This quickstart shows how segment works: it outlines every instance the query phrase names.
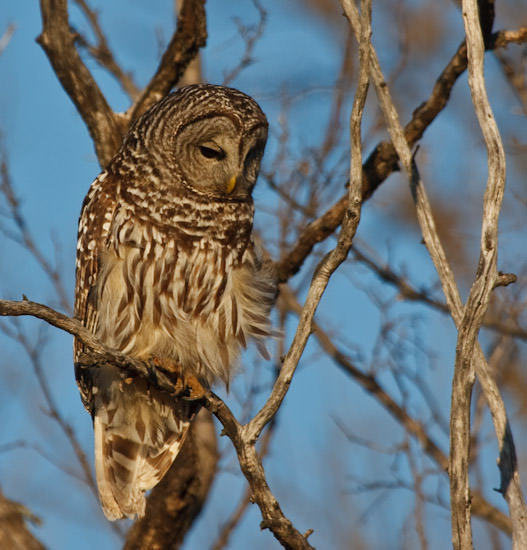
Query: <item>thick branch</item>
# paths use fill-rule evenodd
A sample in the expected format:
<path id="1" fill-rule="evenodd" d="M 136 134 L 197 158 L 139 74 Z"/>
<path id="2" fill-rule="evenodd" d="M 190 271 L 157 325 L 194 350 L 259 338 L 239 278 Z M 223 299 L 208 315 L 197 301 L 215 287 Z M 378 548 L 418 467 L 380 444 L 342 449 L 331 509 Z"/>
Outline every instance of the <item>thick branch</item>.
<path id="1" fill-rule="evenodd" d="M 123 550 L 141 550 L 149 548 L 172 549 L 180 548 L 185 535 L 206 501 L 215 474 L 218 457 L 215 428 L 210 414 L 203 408 L 192 424 L 190 433 L 170 469 L 161 481 L 152 491 L 148 498 L 145 516 L 135 522 L 129 530 Z"/>
<path id="2" fill-rule="evenodd" d="M 466 44 L 463 42 L 438 78 L 430 96 L 414 112 L 412 118 L 403 130 L 409 146 L 414 145 L 422 136 L 428 127 L 447 104 L 454 84 L 467 67 Z M 284 282 L 297 273 L 315 245 L 330 236 L 342 222 L 347 204 L 347 195 L 344 195 L 322 215 L 304 228 L 292 250 L 277 262 L 277 270 L 280 282 Z M 398 156 L 392 143 L 384 141 L 377 145 L 364 164 L 362 181 L 363 201 L 368 200 L 387 177 L 393 172 L 398 170 Z M 527 43 L 527 27 L 523 27 L 517 31 L 500 31 L 492 34 L 486 45 L 487 49 L 505 47 L 510 43 Z"/>
<path id="3" fill-rule="evenodd" d="M 27 519 L 39 523 L 38 518 L 35 518 L 26 507 L 19 503 L 9 500 L 0 491 L 0 547 L 12 550 L 44 550 L 45 547 L 33 535 L 27 525 Z"/>
<path id="4" fill-rule="evenodd" d="M 278 502 L 268 486 L 260 457 L 255 446 L 255 440 L 251 435 L 246 426 L 241 426 L 225 403 L 215 395 L 209 392 L 206 398 L 205 405 L 218 419 L 222 423 L 225 433 L 231 440 L 235 448 L 241 469 L 250 486 L 252 499 L 258 506 L 262 515 L 262 521 L 260 525 L 262 529 L 269 529 L 286 550 L 314 550 L 305 536 L 300 533 L 283 513 Z"/>
<path id="5" fill-rule="evenodd" d="M 105 166 L 119 148 L 123 132 L 119 120 L 108 104 L 92 75 L 81 59 L 75 47 L 75 36 L 69 27 L 67 0 L 40 0 L 43 28 L 41 35 L 37 38 L 37 42 L 42 46 L 61 84 L 75 105 L 86 125 L 93 140 L 97 156 L 101 166 Z"/>
<path id="6" fill-rule="evenodd" d="M 156 72 L 135 103 L 128 112 L 128 120 L 133 121 L 146 111 L 150 107 L 171 91 L 178 82 L 190 62 L 206 43 L 207 36 L 206 23 L 205 0 L 184 0 L 179 15 L 177 29 L 163 55 Z"/>
<path id="7" fill-rule="evenodd" d="M 436 230 L 425 190 L 420 180 L 406 139 L 399 122 L 397 113 L 384 82 L 375 52 L 372 47 L 372 77 L 392 140 L 411 181 L 416 200 L 418 217 L 425 242 L 438 271 L 445 295 L 454 320 L 459 329 L 463 315 L 463 307 L 452 271 L 449 266 Z M 513 521 L 513 534 L 519 526 L 523 533 L 526 515 L 515 456 L 514 444 L 507 419 L 506 411 L 498 388 L 492 377 L 479 344 L 474 340 L 473 351 L 478 377 L 482 385 L 493 419 L 497 438 L 500 445 L 500 471 L 502 478 L 502 486 L 507 488 L 506 496 Z M 348 8 L 346 12 L 356 30 L 358 14 L 355 6 L 347 1 Z M 461 481 L 465 502 L 469 504 L 468 482 Z M 491 215 L 497 217 L 499 210 L 499 194 L 494 196 L 494 200 L 498 199 L 497 211 L 491 209 Z M 464 406 L 465 416 L 460 422 L 467 424 L 467 408 Z M 482 249 L 485 244 L 485 231 L 482 231 Z M 496 279 L 488 282 L 491 291 Z M 517 509 L 513 512 L 512 500 Z M 483 268 L 479 273 L 480 277 L 484 272 Z M 518 520 L 514 521 L 513 513 Z M 470 432 L 466 438 L 470 439 Z M 489 198 L 488 192 L 485 201 Z M 468 456 L 465 461 L 468 465 Z"/>
<path id="8" fill-rule="evenodd" d="M 204 398 L 204 405 L 220 420 L 227 436 L 231 439 L 238 455 L 241 469 L 249 483 L 254 501 L 258 504 L 263 517 L 262 528 L 269 528 L 284 547 L 293 550 L 312 550 L 307 540 L 284 515 L 279 505 L 267 484 L 259 456 L 254 445 L 255 441 L 238 422 L 225 403 L 212 392 L 207 391 Z M 177 382 L 158 369 L 153 370 L 144 362 L 127 356 L 100 343 L 94 335 L 78 322 L 46 306 L 26 300 L 22 301 L 0 300 L 0 316 L 18 316 L 27 315 L 39 318 L 54 326 L 75 336 L 86 346 L 94 351 L 81 355 L 79 367 L 102 367 L 107 363 L 122 369 L 124 377 L 132 375 L 143 377 L 156 387 L 172 394 L 178 393 Z M 151 541 L 156 532 L 145 523 L 131 533 L 127 544 L 130 549 L 137 548 L 136 541 Z M 163 500 L 167 488 L 163 486 L 158 491 L 154 491 L 149 499 Z M 174 495 L 173 487 L 169 492 L 174 500 L 184 506 L 184 499 Z M 167 532 L 163 531 L 159 536 L 172 536 Z M 193 479 L 191 471 L 189 479 Z"/>
<path id="9" fill-rule="evenodd" d="M 100 165 L 104 167 L 117 152 L 123 136 L 132 122 L 175 86 L 189 63 L 206 41 L 206 27 L 205 0 L 185 0 L 180 13 L 177 29 L 162 58 L 156 73 L 126 115 L 117 114 L 110 107 L 92 75 L 83 62 L 75 46 L 78 37 L 69 27 L 67 0 L 40 0 L 43 25 L 43 30 L 37 40 L 44 49 L 59 80 L 76 107 L 87 126 L 94 143 L 96 152 Z M 109 67 L 115 75 L 116 66 Z"/>

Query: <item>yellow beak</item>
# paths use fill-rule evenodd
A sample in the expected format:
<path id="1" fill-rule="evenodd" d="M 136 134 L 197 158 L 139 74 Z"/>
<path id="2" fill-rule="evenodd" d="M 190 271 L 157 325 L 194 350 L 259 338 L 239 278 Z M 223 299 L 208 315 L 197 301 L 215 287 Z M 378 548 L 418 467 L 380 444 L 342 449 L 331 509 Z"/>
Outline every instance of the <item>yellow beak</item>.
<path id="1" fill-rule="evenodd" d="M 232 193 L 236 186 L 237 181 L 237 177 L 235 175 L 228 180 L 226 190 L 227 194 L 228 194 Z"/>

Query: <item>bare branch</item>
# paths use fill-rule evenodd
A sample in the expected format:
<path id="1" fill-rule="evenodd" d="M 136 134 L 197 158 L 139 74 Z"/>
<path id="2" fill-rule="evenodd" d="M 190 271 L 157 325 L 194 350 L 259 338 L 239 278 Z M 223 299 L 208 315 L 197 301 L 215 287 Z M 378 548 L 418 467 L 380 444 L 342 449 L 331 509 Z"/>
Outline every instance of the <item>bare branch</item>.
<path id="1" fill-rule="evenodd" d="M 184 0 L 179 13 L 177 29 L 168 46 L 163 56 L 155 74 L 127 114 L 128 121 L 133 121 L 168 93 L 177 83 L 182 76 L 187 66 L 206 42 L 207 35 L 206 26 L 205 0 Z"/>
<path id="2" fill-rule="evenodd" d="M 255 440 L 247 429 L 248 425 L 240 425 L 226 404 L 210 391 L 206 398 L 205 406 L 219 419 L 223 426 L 225 434 L 231 439 L 237 453 L 240 467 L 250 486 L 252 499 L 259 507 L 263 518 L 260 525 L 262 529 L 269 529 L 286 550 L 314 550 L 307 540 L 307 536 L 301 534 L 283 513 L 278 502 L 268 486 L 260 457 L 255 446 Z"/>
<path id="3" fill-rule="evenodd" d="M 113 75 L 127 95 L 134 100 L 138 97 L 140 91 L 133 79 L 131 73 L 125 73 L 115 59 L 99 23 L 99 19 L 97 11 L 91 9 L 85 0 L 74 0 L 84 14 L 92 29 L 97 41 L 96 45 L 90 45 L 86 39 L 78 33 L 76 34 L 75 41 L 81 46 L 87 49 L 94 59 L 111 74 Z"/>
<path id="4" fill-rule="evenodd" d="M 341 264 L 346 259 L 354 237 L 360 218 L 362 199 L 362 158 L 360 132 L 363 111 L 368 88 L 368 74 L 367 70 L 368 56 L 361 52 L 360 63 L 360 75 L 350 120 L 351 136 L 351 155 L 349 192 L 346 198 L 347 206 L 336 248 L 326 255 L 316 268 L 293 341 L 285 358 L 281 369 L 270 396 L 262 408 L 245 427 L 250 439 L 256 440 L 264 427 L 276 413 L 286 394 L 299 361 L 311 332 L 313 319 L 315 312 L 332 275 Z M 365 9 L 364 17 L 369 18 L 369 8 Z M 370 32 L 368 23 L 366 32 Z"/>
<path id="5" fill-rule="evenodd" d="M 26 507 L 19 503 L 9 500 L 0 491 L 0 547 L 12 550 L 44 550 L 45 547 L 32 534 L 27 525 L 28 520 L 38 523 L 39 519 L 34 516 Z"/>
<path id="6" fill-rule="evenodd" d="M 254 444 L 255 439 L 247 437 L 245 427 L 240 425 L 225 403 L 212 392 L 206 391 L 203 404 L 219 419 L 236 450 L 242 471 L 250 484 L 253 498 L 260 508 L 263 517 L 262 528 L 269 528 L 284 547 L 293 550 L 308 550 L 312 548 L 305 537 L 295 529 L 291 522 L 283 514 L 266 481 L 262 465 Z M 17 302 L 16 301 L 0 300 L 0 316 L 14 316 L 27 315 L 37 317 L 58 328 L 76 336 L 84 345 L 94 351 L 83 354 L 77 366 L 81 368 L 103 367 L 106 363 L 121 368 L 123 379 L 131 374 L 145 378 L 159 389 L 174 395 L 181 393 L 176 380 L 159 368 L 153 369 L 146 363 L 111 349 L 98 341 L 94 335 L 76 320 L 68 317 L 46 306 L 26 300 Z M 146 529 L 147 538 L 151 530 Z M 131 543 L 130 548 L 137 548 Z M 163 485 L 158 494 L 163 491 Z"/>
<path id="7" fill-rule="evenodd" d="M 411 181 L 415 193 L 418 210 L 418 219 L 423 231 L 423 237 L 438 271 L 445 295 L 458 330 L 464 314 L 462 304 L 452 272 L 447 261 L 436 231 L 428 201 L 417 171 L 407 140 L 398 120 L 398 116 L 385 85 L 373 46 L 371 50 L 372 62 L 372 77 L 392 140 Z M 512 519 L 516 514 L 516 523 L 513 519 L 513 534 L 519 529 L 523 532 L 526 517 L 512 437 L 504 405 L 498 388 L 490 373 L 482 352 L 474 337 L 473 351 L 476 369 L 491 411 L 500 448 L 500 472 L 502 476 L 502 482 Z M 470 432 L 465 430 L 469 422 L 469 410 L 464 406 L 456 409 L 463 413 L 456 423 L 454 437 L 458 437 L 457 432 L 464 431 L 465 442 L 459 441 L 459 446 L 467 445 L 470 440 Z M 470 498 L 466 473 L 460 472 L 456 480 L 460 485 L 466 508 L 470 508 Z M 358 16 L 356 8 L 351 2 L 346 1 L 346 13 L 358 35 Z M 481 269 L 477 274 L 491 287 L 485 291 L 490 293 L 496 277 L 484 277 L 485 270 Z M 491 219 L 484 223 L 496 223 L 497 211 L 491 210 Z M 482 236 L 482 249 L 487 245 L 484 230 Z M 492 243 L 493 229 L 488 237 L 492 240 L 488 252 L 492 253 Z M 466 376 L 465 390 L 470 384 L 470 377 Z M 470 401 L 465 391 L 464 397 L 460 395 L 461 400 Z M 499 191 L 495 190 L 494 199 L 499 198 Z M 469 534 L 463 544 L 468 544 Z M 492 275 L 492 267 L 488 266 L 488 270 Z M 490 198 L 486 192 L 485 202 Z M 480 293 L 480 298 L 489 298 Z M 468 454 L 465 462 L 468 464 Z M 451 470 L 450 475 L 455 476 Z"/>
<path id="8" fill-rule="evenodd" d="M 258 0 L 252 0 L 253 4 L 258 11 L 259 19 L 257 25 L 251 26 L 243 25 L 240 20 L 235 20 L 239 32 L 245 43 L 245 48 L 240 60 L 236 66 L 226 74 L 223 81 L 223 85 L 228 86 L 239 74 L 246 67 L 253 63 L 253 51 L 256 44 L 261 37 L 265 28 L 267 17 L 267 13 Z"/>
<path id="9" fill-rule="evenodd" d="M 404 134 L 410 146 L 414 145 L 423 135 L 425 131 L 447 104 L 454 85 L 467 66 L 466 44 L 463 42 L 438 78 L 429 98 L 416 108 L 411 119 L 405 127 Z M 341 225 L 346 209 L 348 195 L 344 195 L 323 214 L 304 228 L 293 248 L 277 262 L 277 271 L 280 282 L 284 282 L 297 273 L 315 245 L 328 237 Z M 379 143 L 363 165 L 363 201 L 368 200 L 387 177 L 393 172 L 398 170 L 396 151 L 392 143 L 384 141 Z M 527 27 L 523 27 L 517 31 L 500 31 L 492 34 L 486 46 L 487 49 L 507 46 L 512 43 L 527 43 Z"/>
<path id="10" fill-rule="evenodd" d="M 0 56 L 4 52 L 10 41 L 13 35 L 16 28 L 15 24 L 10 23 L 7 27 L 5 31 L 1 37 L 0 35 Z"/>
<path id="11" fill-rule="evenodd" d="M 412 301 L 416 301 L 428 305 L 437 310 L 444 313 L 449 313 L 450 311 L 448 304 L 432 297 L 430 292 L 423 290 L 419 290 L 410 284 L 405 277 L 398 274 L 388 265 L 382 265 L 369 256 L 355 244 L 352 247 L 353 254 L 357 261 L 368 267 L 383 281 L 395 286 L 399 291 L 401 298 Z M 487 313 L 482 322 L 482 326 L 503 334 L 527 341 L 527 329 L 525 329 L 515 323 L 506 322 L 502 322 L 499 318 L 491 316 Z M 516 282 L 517 277 L 513 274 L 501 274 L 496 282 L 496 286 L 504 286 Z"/>
<path id="12" fill-rule="evenodd" d="M 6 160 L 2 159 L 0 166 L 0 192 L 5 198 L 8 206 L 10 217 L 13 221 L 18 231 L 18 235 L 12 235 L 3 230 L 3 226 L 0 226 L 0 231 L 21 244 L 33 257 L 40 266 L 52 283 L 57 293 L 61 307 L 70 313 L 72 309 L 70 301 L 62 280 L 59 270 L 49 262 L 37 246 L 22 214 L 19 201 L 12 185 Z"/>
<path id="13" fill-rule="evenodd" d="M 498 240 L 498 223 L 505 186 L 505 156 L 500 134 L 487 95 L 484 74 L 484 40 L 480 26 L 481 9 L 476 0 L 462 0 L 463 18 L 467 40 L 468 55 L 469 83 L 474 107 L 487 149 L 488 165 L 488 179 L 484 197 L 479 259 L 477 273 L 466 303 L 458 332 L 455 370 L 452 397 L 452 413 L 456 411 L 455 406 L 466 408 L 464 416 L 469 418 L 470 408 L 469 389 L 473 375 L 473 358 L 480 326 L 498 277 L 497 266 Z M 470 435 L 470 428 L 460 427 L 453 415 L 451 430 L 454 438 L 451 445 L 451 499 L 454 548 L 471 548 L 470 517 L 469 495 L 463 495 L 464 485 L 468 486 L 468 465 L 469 441 L 457 439 L 462 435 Z M 516 484 L 507 479 L 500 488 L 509 506 L 513 528 L 513 548 L 519 550 L 527 546 L 527 512 L 519 479 L 514 448 L 505 410 L 501 401 L 500 411 L 493 409 L 499 416 L 499 421 L 493 413 L 500 450 L 500 461 L 505 455 L 509 477 L 517 473 Z M 461 447 L 456 449 L 455 442 Z"/>
<path id="14" fill-rule="evenodd" d="M 354 364 L 344 352 L 337 347 L 326 332 L 322 329 L 320 325 L 314 322 L 312 326 L 313 333 L 320 345 L 337 365 L 350 376 L 366 391 L 382 405 L 404 428 L 408 433 L 418 441 L 424 451 L 438 466 L 444 472 L 448 472 L 448 457 L 441 449 L 439 444 L 429 434 L 427 428 L 422 422 L 415 418 L 389 394 L 374 375 L 365 373 Z M 479 491 L 471 491 L 473 513 L 490 523 L 510 536 L 512 532 L 510 519 L 498 509 L 491 505 Z M 283 285 L 281 295 L 290 309 L 299 315 L 302 309 L 294 294 L 288 286 Z"/>
<path id="15" fill-rule="evenodd" d="M 185 0 L 180 13 L 177 29 L 161 60 L 160 64 L 155 75 L 125 115 L 115 114 L 110 107 L 92 75 L 82 61 L 75 47 L 75 42 L 78 38 L 69 27 L 67 0 L 40 0 L 43 23 L 43 31 L 37 40 L 44 49 L 57 76 L 65 90 L 76 106 L 92 137 L 99 162 L 104 168 L 117 151 L 129 124 L 170 91 L 180 78 L 189 63 L 206 41 L 206 18 L 203 0 Z"/>
<path id="16" fill-rule="evenodd" d="M 152 371 L 146 363 L 127 356 L 99 342 L 95 335 L 75 319 L 71 318 L 44 305 L 24 299 L 23 301 L 0 300 L 0 316 L 31 316 L 41 319 L 51 325 L 77 337 L 84 345 L 92 350 L 93 354 L 85 354 L 88 363 L 98 363 L 102 364 L 106 362 L 113 364 L 148 379 L 152 378 Z M 172 391 L 175 385 L 161 372 L 156 378 L 156 382 L 159 388 L 166 391 Z M 94 353 L 98 360 L 93 361 Z"/>
<path id="17" fill-rule="evenodd" d="M 36 379 L 44 397 L 47 408 L 47 412 L 52 419 L 55 420 L 65 435 L 74 452 L 82 471 L 83 476 L 82 478 L 91 490 L 94 495 L 97 496 L 97 489 L 91 466 L 83 449 L 70 423 L 66 421 L 60 412 L 58 405 L 53 395 L 47 378 L 40 359 L 43 345 L 40 337 L 34 346 L 30 343 L 25 333 L 17 326 L 16 331 L 12 336 L 15 340 L 19 342 L 29 357 L 31 362 Z"/>
<path id="18" fill-rule="evenodd" d="M 221 550 L 228 547 L 229 540 L 234 530 L 241 520 L 251 502 L 251 488 L 249 485 L 244 492 L 236 508 L 229 519 L 224 524 L 214 543 L 211 546 L 211 550 Z M 259 455 L 261 461 L 268 453 L 272 436 L 274 431 L 272 427 L 276 424 L 272 424 L 264 433 L 261 442 Z"/>
<path id="19" fill-rule="evenodd" d="M 75 36 L 69 27 L 67 0 L 41 0 L 40 4 L 43 24 L 43 30 L 37 41 L 45 51 L 56 75 L 85 122 L 91 135 L 100 164 L 104 167 L 119 148 L 123 132 L 123 127 L 118 116 L 113 112 L 90 72 L 81 59 L 75 47 Z"/>

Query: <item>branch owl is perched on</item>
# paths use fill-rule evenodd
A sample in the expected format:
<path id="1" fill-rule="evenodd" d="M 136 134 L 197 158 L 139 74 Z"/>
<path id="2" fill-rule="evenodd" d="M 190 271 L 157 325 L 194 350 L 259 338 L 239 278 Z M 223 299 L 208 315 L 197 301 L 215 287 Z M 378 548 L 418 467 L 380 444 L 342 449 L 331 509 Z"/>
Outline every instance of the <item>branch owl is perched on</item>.
<path id="1" fill-rule="evenodd" d="M 75 315 L 105 344 L 128 355 L 178 371 L 183 379 L 192 378 L 207 387 L 219 378 L 227 384 L 239 352 L 252 337 L 265 354 L 262 339 L 269 335 L 268 317 L 276 289 L 272 276 L 258 261 L 252 240 L 253 206 L 252 195 L 267 137 L 267 119 L 255 101 L 237 90 L 211 85 L 194 85 L 179 90 L 160 101 L 134 123 L 109 167 L 94 181 L 84 201 L 80 218 L 77 253 Z M 150 387 L 147 381 L 138 379 L 123 381 L 117 366 L 82 368 L 77 366 L 76 375 L 83 402 L 94 421 L 96 475 L 102 507 L 109 520 L 144 515 L 146 491 L 157 485 L 167 471 L 181 448 L 191 420 L 200 406 L 195 401 L 174 397 Z M 75 363 L 84 349 L 79 341 L 75 342 Z"/>

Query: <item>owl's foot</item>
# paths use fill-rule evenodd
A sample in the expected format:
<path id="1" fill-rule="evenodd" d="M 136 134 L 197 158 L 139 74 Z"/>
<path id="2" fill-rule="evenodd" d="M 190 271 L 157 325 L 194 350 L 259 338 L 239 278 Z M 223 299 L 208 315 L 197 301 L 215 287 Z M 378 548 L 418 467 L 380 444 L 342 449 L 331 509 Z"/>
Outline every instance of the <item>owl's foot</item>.
<path id="1" fill-rule="evenodd" d="M 183 398 L 187 400 L 198 400 L 203 398 L 205 394 L 205 390 L 202 385 L 194 375 L 184 374 L 179 364 L 175 360 L 165 358 L 161 359 L 154 356 L 149 361 L 155 371 L 156 368 L 163 370 L 175 376 L 171 377 L 175 382 L 175 395 Z"/>
<path id="2" fill-rule="evenodd" d="M 183 378 L 186 393 L 184 396 L 185 399 L 190 400 L 198 400 L 203 398 L 205 394 L 205 389 L 195 376 L 189 375 Z"/>

